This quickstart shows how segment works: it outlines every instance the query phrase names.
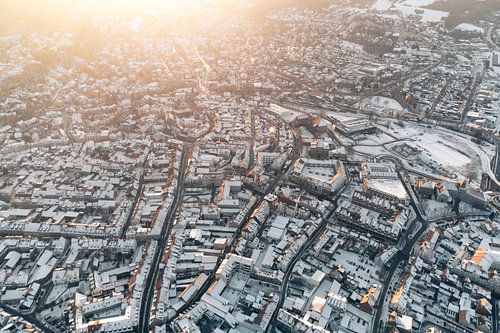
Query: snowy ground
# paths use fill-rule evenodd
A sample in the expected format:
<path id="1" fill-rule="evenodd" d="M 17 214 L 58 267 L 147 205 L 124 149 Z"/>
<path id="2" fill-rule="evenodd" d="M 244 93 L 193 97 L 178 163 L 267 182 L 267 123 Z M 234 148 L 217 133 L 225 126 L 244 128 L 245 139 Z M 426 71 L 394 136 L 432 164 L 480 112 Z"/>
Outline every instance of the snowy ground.
<path id="1" fill-rule="evenodd" d="M 473 32 L 484 33 L 484 29 L 478 26 L 468 23 L 462 23 L 453 28 L 456 30 L 468 32 Z"/>
<path id="2" fill-rule="evenodd" d="M 419 133 L 413 136 L 417 141 L 408 144 L 422 150 L 424 157 L 433 164 L 444 167 L 446 169 L 450 169 L 464 176 L 470 172 L 475 172 L 479 178 L 482 173 L 488 170 L 490 161 L 494 155 L 494 146 L 489 144 L 485 145 L 480 145 L 473 142 L 465 135 L 458 134 L 452 131 L 443 129 L 430 129 L 422 126 L 416 125 L 416 127 L 408 126 L 407 137 L 412 136 L 409 132 L 416 129 Z"/>
<path id="3" fill-rule="evenodd" d="M 453 215 L 452 207 L 446 203 L 444 202 L 440 202 L 433 200 L 421 200 L 421 206 L 422 210 L 424 210 L 427 218 L 431 218 L 443 216 L 449 216 Z"/>
<path id="4" fill-rule="evenodd" d="M 467 154 L 457 147 L 455 148 L 450 145 L 452 140 L 443 141 L 442 136 L 435 134 L 427 134 L 419 139 L 420 143 L 415 144 L 415 146 L 423 151 L 427 151 L 430 158 L 440 165 L 445 165 L 454 168 L 461 168 L 472 162 L 472 160 L 469 156 L 473 157 L 473 154 Z"/>
<path id="5" fill-rule="evenodd" d="M 407 0 L 402 3 L 405 5 L 416 7 L 424 7 L 429 5 L 435 2 L 435 0 Z"/>
<path id="6" fill-rule="evenodd" d="M 285 122 L 291 122 L 298 116 L 302 115 L 301 113 L 285 108 L 273 103 L 271 103 L 269 107 L 269 109 L 272 113 L 277 115 L 282 118 Z"/>
<path id="7" fill-rule="evenodd" d="M 354 49 L 360 52 L 363 52 L 363 46 L 359 44 L 343 40 L 341 42 L 341 46 L 344 48 L 350 49 Z"/>
<path id="8" fill-rule="evenodd" d="M 345 112 L 336 112 L 330 111 L 332 112 L 327 112 L 326 116 L 334 118 L 341 122 L 349 120 L 362 118 L 366 117 L 366 116 L 358 114 Z"/>
<path id="9" fill-rule="evenodd" d="M 416 7 L 398 3 L 394 5 L 396 9 L 405 15 L 416 15 L 416 9 L 420 9 L 424 12 L 421 14 L 421 20 L 424 22 L 438 22 L 449 15 L 449 13 L 444 11 L 433 10 L 429 9 Z"/>
<path id="10" fill-rule="evenodd" d="M 434 0 L 407 0 L 401 1 L 381 0 L 377 0 L 371 5 L 370 9 L 373 10 L 383 11 L 394 10 L 398 11 L 404 15 L 417 15 L 416 9 L 418 9 L 423 12 L 420 15 L 422 21 L 427 22 L 438 22 L 449 15 L 449 12 L 428 9 L 424 7 L 434 2 Z"/>
<path id="11" fill-rule="evenodd" d="M 382 133 L 378 132 L 380 133 L 370 134 L 360 135 L 355 137 L 355 141 L 360 145 L 381 145 L 395 140 L 392 137 L 385 133 Z"/>
<path id="12" fill-rule="evenodd" d="M 384 11 L 389 9 L 392 5 L 391 1 L 389 0 L 378 0 L 373 3 L 373 4 L 370 8 L 370 9 L 375 10 Z"/>
<path id="13" fill-rule="evenodd" d="M 426 217 L 430 219 L 439 217 L 448 216 L 454 216 L 455 214 L 452 209 L 452 208 L 448 203 L 435 201 L 436 200 L 424 200 L 420 200 L 421 204 L 421 208 L 425 211 Z M 459 208 L 460 213 L 465 214 L 477 214 L 484 213 L 484 211 L 479 210 L 461 201 Z"/>
<path id="14" fill-rule="evenodd" d="M 364 99 L 358 103 L 353 106 L 362 109 L 373 108 L 377 109 L 381 111 L 391 111 L 400 112 L 404 110 L 400 103 L 395 100 L 391 98 L 380 96 L 372 96 Z"/>
<path id="15" fill-rule="evenodd" d="M 338 249 L 334 256 L 332 258 L 333 262 L 337 264 L 342 264 L 343 267 L 361 281 L 360 285 L 357 287 L 368 289 L 371 285 L 381 283 L 378 279 L 378 266 L 371 263 L 373 262 L 368 263 L 366 259 L 355 253 L 348 251 L 344 249 Z"/>
<path id="16" fill-rule="evenodd" d="M 355 146 L 354 149 L 356 151 L 365 154 L 367 154 L 375 156 L 380 155 L 385 155 L 390 153 L 383 147 L 381 146 L 365 146 L 359 145 L 361 146 Z"/>
<path id="17" fill-rule="evenodd" d="M 430 178 L 452 179 L 475 178 L 476 183 L 480 181 L 482 173 L 488 172 L 490 162 L 495 155 L 495 145 L 474 143 L 469 136 L 442 128 L 430 128 L 414 123 L 408 122 L 402 127 L 389 120 L 386 127 L 380 127 L 388 134 L 374 134 L 361 136 L 356 139 L 357 144 L 352 148 L 359 153 L 374 155 L 396 155 L 403 160 L 403 157 L 396 154 L 391 147 L 405 143 L 421 152 L 407 158 L 404 163 L 407 168 L 427 174 Z M 400 140 L 393 143 L 395 138 Z"/>
<path id="18" fill-rule="evenodd" d="M 51 303 L 56 301 L 67 289 L 68 288 L 67 285 L 55 285 L 57 286 L 53 286 L 48 296 L 47 295 L 46 303 Z"/>

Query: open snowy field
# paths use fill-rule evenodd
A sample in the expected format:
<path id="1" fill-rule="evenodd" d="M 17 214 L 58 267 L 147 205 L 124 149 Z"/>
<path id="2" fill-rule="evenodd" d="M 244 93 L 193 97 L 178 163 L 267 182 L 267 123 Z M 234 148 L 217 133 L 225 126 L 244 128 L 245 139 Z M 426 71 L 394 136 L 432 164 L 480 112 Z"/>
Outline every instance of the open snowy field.
<path id="1" fill-rule="evenodd" d="M 449 13 L 444 11 L 435 10 L 424 8 L 434 2 L 434 0 L 404 0 L 400 1 L 388 0 L 377 0 L 373 2 L 370 8 L 371 10 L 386 11 L 394 11 L 399 12 L 403 15 L 417 15 L 417 9 L 418 11 L 418 15 L 420 15 L 423 22 L 438 22 L 449 15 Z"/>
<path id="2" fill-rule="evenodd" d="M 400 103 L 395 100 L 394 99 L 382 96 L 372 96 L 366 98 L 355 104 L 353 106 L 361 109 L 374 108 L 382 111 L 387 110 L 395 111 L 400 112 L 404 110 Z"/>
<path id="3" fill-rule="evenodd" d="M 377 156 L 384 155 L 395 155 L 401 159 L 406 169 L 416 172 L 428 177 L 448 180 L 469 178 L 478 183 L 483 173 L 487 173 L 495 153 L 494 145 L 487 143 L 478 143 L 471 141 L 472 137 L 446 129 L 438 127 L 424 126 L 413 122 L 397 123 L 393 121 L 385 120 L 379 123 L 380 132 L 376 134 L 370 134 L 360 135 L 355 138 L 356 143 L 353 147 L 354 151 L 367 155 Z M 400 149 L 405 146 L 407 153 L 403 156 Z"/>
<path id="4" fill-rule="evenodd" d="M 398 128 L 397 124 L 391 134 L 401 139 L 406 138 L 414 139 L 405 143 L 421 152 L 422 153 L 412 160 L 436 170 L 438 173 L 442 172 L 445 174 L 447 170 L 451 171 L 457 176 L 461 178 L 475 173 L 478 181 L 482 173 L 487 172 L 489 164 L 495 153 L 495 147 L 491 144 L 478 144 L 472 141 L 469 136 L 441 128 L 430 128 L 413 123 L 406 123 L 405 128 Z"/>
<path id="5" fill-rule="evenodd" d="M 387 134 L 382 132 L 377 132 L 379 133 L 369 134 L 359 135 L 355 137 L 355 141 L 360 145 L 381 145 L 394 141 L 394 138 Z"/>

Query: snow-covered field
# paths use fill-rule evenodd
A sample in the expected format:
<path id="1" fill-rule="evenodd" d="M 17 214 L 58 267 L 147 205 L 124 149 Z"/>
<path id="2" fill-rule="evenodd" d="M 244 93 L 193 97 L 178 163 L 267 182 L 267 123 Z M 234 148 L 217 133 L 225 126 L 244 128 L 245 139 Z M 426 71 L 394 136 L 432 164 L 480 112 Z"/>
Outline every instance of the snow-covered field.
<path id="1" fill-rule="evenodd" d="M 473 32 L 484 33 L 484 29 L 478 26 L 468 23 L 462 23 L 453 28 L 456 30 L 468 32 Z"/>
<path id="2" fill-rule="evenodd" d="M 389 154 L 389 153 L 384 147 L 380 146 L 365 146 L 361 145 L 359 146 L 355 146 L 354 149 L 356 151 L 365 154 L 367 154 L 375 156 L 380 155 Z"/>
<path id="3" fill-rule="evenodd" d="M 404 15 L 417 15 L 416 8 L 423 12 L 420 14 L 422 21 L 427 22 L 438 22 L 449 15 L 449 12 L 428 9 L 423 7 L 428 5 L 434 2 L 436 0 L 407 0 L 401 1 L 381 0 L 377 0 L 371 5 L 370 9 L 373 10 L 383 11 L 394 10 L 401 12 Z"/>
<path id="4" fill-rule="evenodd" d="M 380 96 L 372 96 L 364 99 L 354 105 L 354 107 L 358 107 L 362 109 L 367 108 L 371 106 L 377 109 L 383 110 L 385 109 L 397 111 L 401 111 L 404 109 L 399 102 L 391 98 Z"/>
<path id="5" fill-rule="evenodd" d="M 355 138 L 355 141 L 360 145 L 382 145 L 391 141 L 394 141 L 394 138 L 385 133 L 375 133 L 377 134 L 372 134 L 360 135 Z"/>
<path id="6" fill-rule="evenodd" d="M 440 202 L 433 200 L 427 200 L 421 199 L 421 208 L 426 212 L 426 217 L 431 219 L 434 218 L 446 216 L 450 216 L 451 217 L 455 215 L 453 211 L 451 206 L 444 202 Z M 476 214 L 481 213 L 481 211 L 472 207 L 464 202 L 460 202 L 460 212 L 464 214 Z"/>
<path id="7" fill-rule="evenodd" d="M 425 211 L 427 218 L 431 218 L 445 216 L 452 216 L 453 212 L 452 207 L 450 207 L 447 203 L 435 201 L 433 200 L 421 200 L 421 208 Z"/>
<path id="8" fill-rule="evenodd" d="M 422 7 L 427 6 L 435 2 L 435 0 L 407 0 L 402 3 L 405 5 L 416 7 Z"/>
<path id="9" fill-rule="evenodd" d="M 453 168 L 461 168 L 465 166 L 472 161 L 464 152 L 460 152 L 457 148 L 453 148 L 449 145 L 451 140 L 443 141 L 443 138 L 439 135 L 429 135 L 429 134 L 422 137 L 420 143 L 416 146 L 423 150 L 427 150 L 432 158 L 440 164 L 446 165 Z M 476 153 L 469 151 L 471 157 Z"/>
<path id="10" fill-rule="evenodd" d="M 449 15 L 449 13 L 444 11 L 433 10 L 429 9 L 411 6 L 400 3 L 396 3 L 393 8 L 395 8 L 405 15 L 413 15 L 417 14 L 415 9 L 419 9 L 423 11 L 421 15 L 421 20 L 425 22 L 438 22 Z"/>
<path id="11" fill-rule="evenodd" d="M 423 163 L 439 171 L 450 171 L 460 177 L 464 177 L 472 172 L 476 174 L 478 181 L 482 173 L 487 171 L 489 167 L 489 162 L 494 155 L 494 146 L 489 144 L 487 145 L 480 145 L 473 142 L 465 135 L 459 134 L 449 130 L 429 128 L 412 123 L 408 123 L 404 129 L 395 129 L 392 134 L 400 138 L 412 138 L 416 141 L 406 143 L 422 152 L 417 158 Z"/>
<path id="12" fill-rule="evenodd" d="M 389 0 L 376 0 L 370 8 L 370 9 L 375 10 L 383 11 L 387 10 L 392 6 L 392 2 Z"/>
<path id="13" fill-rule="evenodd" d="M 474 177 L 476 182 L 480 181 L 482 173 L 488 172 L 490 162 L 495 155 L 495 146 L 490 144 L 478 144 L 472 141 L 469 136 L 442 128 L 429 128 L 416 123 L 408 122 L 402 127 L 389 120 L 388 127 L 380 127 L 385 133 L 363 135 L 356 138 L 356 145 L 352 148 L 357 152 L 374 156 L 385 155 L 396 155 L 400 158 L 407 169 L 422 173 L 429 177 L 448 180 Z M 420 152 L 405 158 L 391 149 L 395 146 L 399 146 L 404 143 Z"/>

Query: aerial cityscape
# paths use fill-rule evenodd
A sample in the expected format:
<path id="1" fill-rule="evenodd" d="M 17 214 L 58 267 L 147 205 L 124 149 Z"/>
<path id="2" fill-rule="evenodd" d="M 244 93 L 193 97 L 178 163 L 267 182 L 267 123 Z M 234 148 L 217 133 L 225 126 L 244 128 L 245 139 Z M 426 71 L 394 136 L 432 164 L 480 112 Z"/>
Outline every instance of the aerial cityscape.
<path id="1" fill-rule="evenodd" d="M 275 333 L 500 333 L 500 0 L 0 0 L 0 332 Z"/>

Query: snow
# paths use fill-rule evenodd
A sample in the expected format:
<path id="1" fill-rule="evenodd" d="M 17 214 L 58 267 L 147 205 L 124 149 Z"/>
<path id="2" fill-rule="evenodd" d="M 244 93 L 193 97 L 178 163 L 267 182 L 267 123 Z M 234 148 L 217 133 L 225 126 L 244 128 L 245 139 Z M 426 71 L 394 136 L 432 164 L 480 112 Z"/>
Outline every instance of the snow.
<path id="1" fill-rule="evenodd" d="M 336 119 L 341 122 L 355 119 L 367 118 L 363 116 L 358 114 L 357 114 L 345 112 L 335 112 L 331 111 L 327 113 L 328 117 L 330 117 Z"/>
<path id="2" fill-rule="evenodd" d="M 339 12 L 351 14 L 357 13 L 360 14 L 366 13 L 368 9 L 366 8 L 347 7 L 339 10 Z M 329 7 L 329 10 L 337 10 L 337 6 L 333 5 Z"/>
<path id="3" fill-rule="evenodd" d="M 368 181 L 369 187 L 380 191 L 394 195 L 401 199 L 404 199 L 408 197 L 408 195 L 403 185 L 400 180 L 390 180 L 376 179 L 372 179 Z"/>
<path id="4" fill-rule="evenodd" d="M 356 142 L 360 144 L 361 145 L 382 145 L 395 140 L 394 139 L 394 138 L 384 133 L 379 133 L 375 134 L 368 134 L 360 135 L 355 137 Z"/>
<path id="5" fill-rule="evenodd" d="M 453 29 L 456 30 L 468 32 L 473 32 L 484 33 L 484 29 L 478 26 L 472 24 L 466 23 L 462 23 L 458 25 Z"/>
<path id="6" fill-rule="evenodd" d="M 461 145 L 457 145 L 457 140 L 450 135 L 442 134 L 435 131 L 423 131 L 424 135 L 418 136 L 418 141 L 408 143 L 409 145 L 414 147 L 421 151 L 421 153 L 418 158 L 422 164 L 433 169 L 435 169 L 442 173 L 446 174 L 450 171 L 454 171 L 462 174 L 466 173 L 473 161 L 469 156 L 473 157 L 475 155 L 473 151 L 464 149 L 467 147 Z"/>
<path id="7" fill-rule="evenodd" d="M 367 146 L 359 145 L 361 146 L 357 146 L 353 147 L 354 151 L 361 152 L 359 153 L 367 154 L 375 156 L 382 155 L 386 155 L 390 153 L 382 147 L 380 146 Z"/>
<path id="8" fill-rule="evenodd" d="M 276 104 L 272 103 L 271 103 L 269 107 L 269 110 L 273 113 L 280 116 L 284 121 L 288 122 L 292 122 L 297 116 L 301 115 L 301 113 L 287 109 Z"/>
<path id="9" fill-rule="evenodd" d="M 429 5 L 435 2 L 435 0 L 407 0 L 403 2 L 403 5 L 406 5 L 414 7 L 424 7 Z"/>
<path id="10" fill-rule="evenodd" d="M 64 285 L 57 285 L 53 286 L 46 300 L 46 304 L 54 302 L 68 289 L 68 287 L 65 283 Z"/>
<path id="11" fill-rule="evenodd" d="M 391 1 L 389 0 L 377 0 L 370 8 L 370 9 L 375 10 L 384 11 L 389 9 L 392 5 Z"/>
<path id="12" fill-rule="evenodd" d="M 424 22 L 438 22 L 449 15 L 449 13 L 444 11 L 433 10 L 422 7 L 432 4 L 435 0 L 411 0 L 399 1 L 393 4 L 391 0 L 376 0 L 369 9 L 374 10 L 383 11 L 392 10 L 396 10 L 400 12 L 404 15 L 416 15 L 416 8 L 424 12 L 421 15 L 421 20 Z"/>
<path id="13" fill-rule="evenodd" d="M 460 152 L 440 142 L 439 137 L 432 135 L 426 135 L 422 137 L 422 143 L 420 147 L 430 152 L 432 157 L 439 163 L 445 165 L 452 167 L 462 167 L 471 162 L 471 159 Z"/>
<path id="14" fill-rule="evenodd" d="M 332 258 L 334 263 L 338 263 L 342 265 L 356 280 L 359 284 L 358 287 L 363 288 L 369 288 L 371 285 L 381 283 L 378 279 L 378 267 L 372 263 L 368 264 L 364 264 L 364 258 L 358 254 L 348 251 L 344 249 L 337 250 Z M 359 266 L 361 266 L 365 269 L 363 271 L 359 270 Z"/>
<path id="15" fill-rule="evenodd" d="M 489 168 L 489 164 L 494 154 L 494 145 L 479 145 L 471 141 L 470 137 L 466 135 L 442 128 L 429 128 L 413 123 L 406 123 L 405 129 L 395 129 L 390 133 L 401 139 L 406 138 L 412 138 L 416 141 L 406 141 L 407 144 L 420 150 L 421 154 L 411 159 L 419 170 L 421 167 L 426 172 L 433 172 L 432 169 L 438 170 L 439 173 L 448 174 L 453 178 L 453 172 L 463 176 L 471 171 L 475 172 L 480 180 L 481 173 L 486 172 Z"/>
<path id="16" fill-rule="evenodd" d="M 365 135 L 360 135 L 355 138 L 356 142 L 353 146 L 353 150 L 363 155 L 377 156 L 382 155 L 394 155 L 400 158 L 406 169 L 425 174 L 430 178 L 441 179 L 451 181 L 467 177 L 473 172 L 476 176 L 475 182 L 480 181 L 482 173 L 490 173 L 490 163 L 495 153 L 495 145 L 483 143 L 480 145 L 472 141 L 470 136 L 439 127 L 431 128 L 412 122 L 405 122 L 404 128 L 391 121 L 386 121 L 388 126 L 378 126 L 384 133 Z M 394 146 L 398 146 L 404 143 L 417 149 L 419 153 L 405 158 L 392 150 Z"/>
<path id="17" fill-rule="evenodd" d="M 421 200 L 421 206 L 424 211 L 425 211 L 427 218 L 431 218 L 445 216 L 449 216 L 453 215 L 453 212 L 451 208 L 447 203 L 435 201 L 433 200 Z"/>
<path id="18" fill-rule="evenodd" d="M 416 9 L 419 9 L 423 11 L 421 15 L 421 20 L 424 22 L 438 22 L 449 15 L 449 13 L 444 11 L 433 10 L 411 6 L 399 3 L 396 3 L 394 6 L 395 9 L 400 11 L 404 15 L 416 15 Z"/>
<path id="19" fill-rule="evenodd" d="M 368 106 L 372 106 L 378 109 L 388 109 L 396 111 L 403 111 L 404 109 L 399 102 L 391 98 L 380 96 L 373 96 L 365 98 L 359 104 L 357 103 L 353 106 L 358 107 L 362 109 Z"/>
<path id="20" fill-rule="evenodd" d="M 342 40 L 341 43 L 343 48 L 355 49 L 356 50 L 363 51 L 363 46 L 359 44 L 350 42 L 348 41 Z"/>

